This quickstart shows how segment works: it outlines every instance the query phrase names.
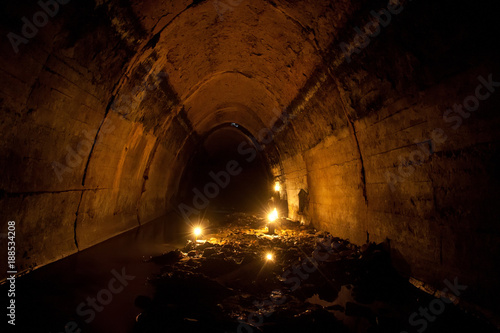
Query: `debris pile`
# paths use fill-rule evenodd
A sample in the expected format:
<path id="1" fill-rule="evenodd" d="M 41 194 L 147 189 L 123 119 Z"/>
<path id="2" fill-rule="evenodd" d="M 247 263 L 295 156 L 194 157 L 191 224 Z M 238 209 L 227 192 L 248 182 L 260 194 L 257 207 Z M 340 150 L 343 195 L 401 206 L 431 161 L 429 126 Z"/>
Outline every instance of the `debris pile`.
<path id="1" fill-rule="evenodd" d="M 147 258 L 160 266 L 160 273 L 150 278 L 150 282 L 157 289 L 153 300 L 140 295 L 135 303 L 143 312 L 138 316 L 134 332 L 272 332 L 324 332 L 326 328 L 331 332 L 399 332 L 408 329 L 408 316 L 419 307 L 419 300 L 424 303 L 427 296 L 412 286 L 394 270 L 384 244 L 365 244 L 361 248 L 325 232 L 320 232 L 286 219 L 280 219 L 276 226 L 275 234 L 269 234 L 264 218 L 245 214 L 232 214 L 204 236 L 204 241 L 189 241 L 185 247 L 156 257 Z"/>

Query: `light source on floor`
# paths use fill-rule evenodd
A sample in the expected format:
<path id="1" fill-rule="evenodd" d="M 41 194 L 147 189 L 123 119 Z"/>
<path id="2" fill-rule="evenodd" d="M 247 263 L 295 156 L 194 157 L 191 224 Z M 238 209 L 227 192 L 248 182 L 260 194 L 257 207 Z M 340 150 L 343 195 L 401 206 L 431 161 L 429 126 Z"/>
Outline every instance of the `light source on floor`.
<path id="1" fill-rule="evenodd" d="M 275 232 L 275 223 L 278 218 L 278 212 L 276 208 L 274 208 L 274 210 L 270 213 L 268 215 L 268 222 L 269 220 L 268 227 L 268 233 L 270 234 L 274 234 Z"/>
<path id="2" fill-rule="evenodd" d="M 266 260 L 271 261 L 275 258 L 274 257 L 272 253 L 270 252 L 269 251 L 266 255 Z"/>
<path id="3" fill-rule="evenodd" d="M 193 233 L 195 236 L 195 241 L 197 241 L 198 235 L 199 237 L 202 233 L 202 228 L 200 227 L 196 227 L 193 229 Z"/>
<path id="4" fill-rule="evenodd" d="M 281 190 L 281 186 L 279 182 L 275 182 L 274 188 L 275 192 L 279 192 Z"/>
<path id="5" fill-rule="evenodd" d="M 278 212 L 276 208 L 274 208 L 274 210 L 272 212 L 268 214 L 268 219 L 270 223 L 271 221 L 271 223 L 276 221 L 278 217 Z"/>

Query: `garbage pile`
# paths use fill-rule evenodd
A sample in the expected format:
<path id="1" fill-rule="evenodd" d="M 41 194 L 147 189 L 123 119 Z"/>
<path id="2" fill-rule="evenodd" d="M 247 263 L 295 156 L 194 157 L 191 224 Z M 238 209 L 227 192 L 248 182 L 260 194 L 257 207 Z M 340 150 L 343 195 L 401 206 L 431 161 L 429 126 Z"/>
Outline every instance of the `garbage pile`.
<path id="1" fill-rule="evenodd" d="M 311 332 L 400 332 L 409 329 L 408 316 L 430 297 L 412 286 L 394 270 L 384 244 L 365 244 L 361 248 L 328 233 L 302 226 L 297 222 L 284 219 L 279 220 L 274 234 L 269 233 L 263 218 L 246 214 L 231 214 L 208 234 L 203 235 L 204 240 L 190 241 L 183 248 L 147 259 L 159 265 L 159 274 L 149 278 L 156 291 L 153 299 L 143 296 L 136 297 L 136 305 L 143 311 L 137 316 L 134 332 Z M 441 324 L 429 332 L 444 332 Z"/>

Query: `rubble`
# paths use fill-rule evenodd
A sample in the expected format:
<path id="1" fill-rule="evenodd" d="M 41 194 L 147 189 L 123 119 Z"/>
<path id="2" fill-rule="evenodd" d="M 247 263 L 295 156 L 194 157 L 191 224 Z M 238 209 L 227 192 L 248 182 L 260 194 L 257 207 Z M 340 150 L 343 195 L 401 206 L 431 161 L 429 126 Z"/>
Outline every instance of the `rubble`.
<path id="1" fill-rule="evenodd" d="M 233 214 L 226 217 L 219 227 L 212 229 L 210 234 L 205 236 L 209 241 L 199 243 L 187 242 L 186 247 L 149 259 L 160 266 L 160 274 L 149 279 L 157 290 L 152 301 L 140 296 L 136 302 L 143 311 L 138 317 L 134 332 L 156 332 L 168 327 L 171 332 L 192 332 L 200 330 L 207 332 L 312 332 L 328 330 L 338 332 L 399 332 L 408 327 L 408 311 L 413 311 L 419 291 L 414 288 L 392 268 L 390 257 L 383 244 L 366 244 L 361 248 L 326 232 L 303 227 L 298 223 L 282 218 L 276 225 L 276 235 L 269 235 L 263 218 L 244 214 Z M 266 253 L 273 253 L 272 260 L 266 258 Z"/>

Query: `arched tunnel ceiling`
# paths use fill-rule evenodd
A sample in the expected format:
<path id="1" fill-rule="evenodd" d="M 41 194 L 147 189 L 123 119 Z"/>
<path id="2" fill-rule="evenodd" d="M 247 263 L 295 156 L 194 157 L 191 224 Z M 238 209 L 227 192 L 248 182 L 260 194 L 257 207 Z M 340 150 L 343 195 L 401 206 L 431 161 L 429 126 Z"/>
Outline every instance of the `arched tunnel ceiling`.
<path id="1" fill-rule="evenodd" d="M 144 27 L 157 39 L 154 49 L 158 56 L 156 67 L 164 68 L 169 76 L 169 81 L 180 100 L 195 131 L 202 135 L 221 123 L 234 122 L 244 125 L 251 133 L 256 133 L 276 119 L 276 110 L 281 110 L 293 100 L 315 68 L 322 60 L 322 53 L 332 41 L 336 29 L 340 27 L 354 6 L 346 1 L 317 1 L 313 3 L 307 1 L 279 2 L 241 0 L 224 3 L 206 1 L 196 4 L 190 2 L 150 1 L 133 2 L 134 12 L 142 21 Z"/>
<path id="2" fill-rule="evenodd" d="M 219 124 L 226 122 L 235 122 L 240 123 L 249 128 L 256 129 L 261 128 L 266 125 L 262 121 L 270 116 L 271 111 L 278 106 L 271 92 L 267 90 L 256 80 L 239 73 L 229 72 L 229 73 L 214 74 L 208 82 L 204 82 L 190 95 L 183 98 L 183 104 L 190 120 L 193 125 L 199 132 L 204 133 Z"/>

